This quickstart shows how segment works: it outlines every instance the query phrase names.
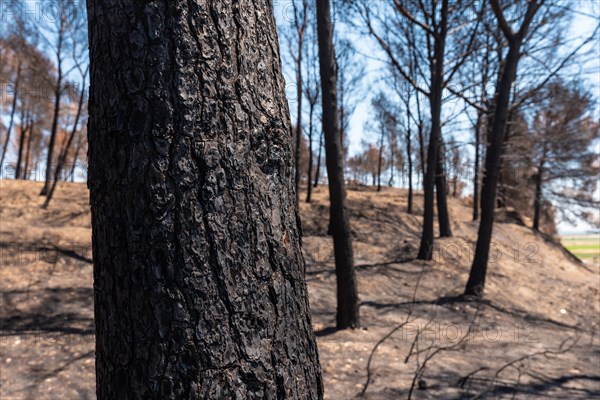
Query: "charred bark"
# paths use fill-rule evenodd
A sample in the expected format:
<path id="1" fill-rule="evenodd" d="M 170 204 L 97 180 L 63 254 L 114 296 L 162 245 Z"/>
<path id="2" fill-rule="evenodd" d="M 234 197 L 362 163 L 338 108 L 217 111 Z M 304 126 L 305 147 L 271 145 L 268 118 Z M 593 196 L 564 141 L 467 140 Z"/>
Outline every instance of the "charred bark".
<path id="1" fill-rule="evenodd" d="M 278 42 L 271 2 L 265 1 L 207 1 L 194 0 L 151 3 L 120 0 L 111 3 L 88 0 L 91 71 L 88 184 L 92 211 L 97 399 L 322 399 L 322 383 L 316 344 L 310 318 L 294 182 L 293 139 L 281 68 Z"/>

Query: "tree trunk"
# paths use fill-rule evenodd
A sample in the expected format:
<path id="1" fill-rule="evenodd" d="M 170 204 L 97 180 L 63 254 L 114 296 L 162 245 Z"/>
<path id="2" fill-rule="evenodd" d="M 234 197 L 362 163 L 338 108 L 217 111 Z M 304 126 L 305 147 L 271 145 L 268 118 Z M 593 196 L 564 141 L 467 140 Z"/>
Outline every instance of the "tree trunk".
<path id="1" fill-rule="evenodd" d="M 537 232 L 539 231 L 539 226 L 541 210 L 542 198 L 542 192 L 543 172 L 544 164 L 543 159 L 538 169 L 538 171 L 535 177 L 535 184 L 534 211 L 533 226 L 533 230 Z"/>
<path id="2" fill-rule="evenodd" d="M 475 156 L 474 167 L 473 190 L 473 221 L 478 220 L 479 216 L 479 192 L 480 170 L 480 150 L 481 126 L 483 115 L 482 111 L 478 111 L 478 113 L 475 128 Z"/>
<path id="3" fill-rule="evenodd" d="M 481 195 L 481 216 L 475 253 L 469 277 L 465 291 L 465 295 L 482 297 L 484 288 L 494 217 L 499 170 L 503 147 L 511 85 L 514 81 L 519 57 L 519 51 L 520 43 L 512 43 L 509 49 L 501 78 L 498 83 L 493 123 L 490 133 L 490 139 L 487 148 Z"/>
<path id="4" fill-rule="evenodd" d="M 384 141 L 385 129 L 382 127 L 381 131 L 380 142 L 378 158 L 377 175 L 377 192 L 381 191 L 381 175 L 382 171 L 383 153 L 383 147 Z"/>
<path id="5" fill-rule="evenodd" d="M 85 89 L 86 85 L 84 79 L 81 90 L 76 114 L 73 127 L 71 133 L 65 146 L 59 157 L 55 172 L 54 179 L 49 190 L 47 194 L 46 199 L 41 208 L 47 208 L 53 196 L 57 183 L 60 179 L 60 175 L 65 164 L 68 153 L 74 138 L 77 132 L 77 129 L 83 106 L 85 95 Z M 65 179 L 66 182 L 66 176 Z"/>
<path id="6" fill-rule="evenodd" d="M 394 146 L 390 144 L 390 178 L 388 184 L 389 187 L 392 187 L 394 182 L 394 170 L 395 170 L 394 166 L 395 162 L 394 163 L 395 157 Z"/>
<path id="7" fill-rule="evenodd" d="M 311 202 L 312 187 L 311 176 L 312 178 L 313 150 L 312 146 L 313 134 L 313 124 L 314 104 L 310 104 L 309 119 L 308 147 L 309 157 L 307 176 L 307 191 L 306 202 L 309 203 Z"/>
<path id="8" fill-rule="evenodd" d="M 318 186 L 320 175 L 321 161 L 322 157 L 323 141 L 324 135 L 322 131 L 319 137 L 319 148 L 317 160 L 316 171 L 314 181 L 314 185 L 312 185 L 316 188 Z"/>
<path id="9" fill-rule="evenodd" d="M 16 106 L 21 75 L 21 71 L 22 65 L 19 59 L 17 67 L 17 74 L 15 82 L 13 98 L 9 123 L 7 130 L 7 134 L 2 151 L 2 154 L 0 160 L 0 168 L 4 169 L 4 162 L 10 140 L 11 131 L 14 123 L 14 115 L 16 110 Z"/>
<path id="10" fill-rule="evenodd" d="M 322 399 L 322 382 L 315 339 L 312 330 L 304 273 L 297 201 L 295 192 L 292 133 L 281 70 L 277 32 L 271 3 L 246 0 L 206 2 L 195 0 L 154 3 L 120 0 L 110 3 L 89 0 L 88 6 L 91 70 L 88 183 L 92 213 L 97 399 L 231 399 L 235 398 Z"/>
<path id="11" fill-rule="evenodd" d="M 24 104 L 22 104 L 21 119 L 21 125 L 19 141 L 17 160 L 15 175 L 15 179 L 22 179 L 22 174 L 23 154 L 25 143 L 25 137 L 27 133 L 28 122 L 27 122 L 29 115 L 25 116 Z"/>
<path id="12" fill-rule="evenodd" d="M 421 260 L 431 260 L 432 256 L 434 240 L 434 189 L 438 155 L 439 140 L 441 136 L 441 112 L 444 71 L 443 64 L 447 23 L 448 0 L 442 0 L 441 20 L 439 28 L 440 32 L 436 35 L 436 39 L 434 45 L 434 64 L 431 69 L 431 92 L 429 97 L 431 109 L 431 130 L 428 147 L 426 172 L 424 179 L 424 197 L 423 228 L 419 250 L 417 258 Z"/>
<path id="13" fill-rule="evenodd" d="M 322 95 L 322 121 L 325 143 L 326 161 L 329 185 L 330 199 L 330 228 L 333 237 L 337 286 L 337 307 L 336 324 L 338 329 L 350 328 L 359 326 L 359 312 L 357 286 L 355 275 L 351 234 L 346 205 L 346 193 L 341 139 L 338 130 L 336 74 L 336 65 L 333 44 L 333 28 L 330 17 L 330 5 L 329 0 L 317 0 L 317 24 Z"/>
<path id="14" fill-rule="evenodd" d="M 418 119 L 419 119 L 418 132 L 419 158 L 420 158 L 421 174 L 422 179 L 424 180 L 425 175 L 426 163 L 424 147 L 425 148 L 423 133 L 423 125 L 422 116 L 420 110 L 420 105 L 419 94 L 417 93 L 415 97 L 417 105 Z"/>
<path id="15" fill-rule="evenodd" d="M 532 1 L 528 3 L 523 21 L 517 33 L 514 33 L 503 16 L 499 0 L 491 0 L 490 4 L 500 27 L 509 44 L 509 49 L 500 71 L 500 79 L 498 79 L 494 104 L 495 104 L 494 116 L 486 153 L 485 167 L 481 197 L 481 218 L 474 258 L 469 277 L 465 290 L 465 295 L 481 298 L 483 294 L 493 226 L 498 178 L 506 130 L 511 87 L 516 78 L 517 69 L 520 56 L 520 48 L 532 21 L 542 2 Z"/>
<path id="16" fill-rule="evenodd" d="M 69 177 L 70 182 L 74 182 L 74 178 L 75 170 L 77 166 L 77 162 L 79 154 L 80 148 L 81 150 L 81 144 L 82 140 L 80 135 L 78 135 L 78 139 L 76 145 L 74 154 L 73 158 L 73 162 L 70 168 Z"/>
<path id="17" fill-rule="evenodd" d="M 30 164 L 30 160 L 31 146 L 33 135 L 34 129 L 33 131 L 34 126 L 33 117 L 30 122 L 29 128 L 28 131 L 26 148 L 24 160 L 25 161 L 23 175 L 23 179 L 28 180 L 30 175 L 29 170 Z"/>
<path id="18" fill-rule="evenodd" d="M 413 181 L 412 176 L 413 172 L 412 157 L 412 143 L 411 136 L 410 123 L 408 117 L 407 118 L 408 129 L 406 135 L 407 154 L 408 172 L 408 188 L 407 211 L 408 214 L 412 214 L 413 210 Z"/>
<path id="19" fill-rule="evenodd" d="M 447 181 L 445 165 L 445 147 L 441 135 L 438 142 L 439 148 L 438 147 L 436 174 L 435 182 L 436 184 L 436 196 L 440 237 L 451 237 L 452 233 L 451 228 L 447 203 Z"/>
<path id="20" fill-rule="evenodd" d="M 302 91 L 302 50 L 302 39 L 299 39 L 299 43 L 297 67 L 297 120 L 296 125 L 295 148 L 295 188 L 298 197 L 300 193 L 301 169 L 301 147 L 302 125 L 302 98 L 303 100 Z"/>
<path id="21" fill-rule="evenodd" d="M 56 84 L 54 95 L 55 97 L 53 117 L 50 134 L 50 138 L 47 150 L 47 155 L 45 177 L 45 182 L 40 195 L 47 195 L 47 193 L 50 188 L 50 180 L 52 176 L 53 151 L 57 133 L 58 125 L 58 121 L 60 114 L 60 105 L 62 90 L 62 70 L 60 60 L 60 56 L 59 54 L 58 73 L 58 78 Z"/>
<path id="22" fill-rule="evenodd" d="M 422 127 L 419 127 L 418 134 L 419 151 L 420 165 L 421 178 L 424 186 L 424 181 L 426 165 L 426 160 L 424 150 L 425 147 L 424 142 L 423 131 Z"/>

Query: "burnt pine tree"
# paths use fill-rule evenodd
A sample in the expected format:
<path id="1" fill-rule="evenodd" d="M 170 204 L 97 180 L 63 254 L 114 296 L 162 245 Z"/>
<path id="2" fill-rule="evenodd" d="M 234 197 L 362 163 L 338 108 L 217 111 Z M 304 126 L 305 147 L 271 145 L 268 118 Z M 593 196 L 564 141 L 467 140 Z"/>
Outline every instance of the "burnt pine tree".
<path id="1" fill-rule="evenodd" d="M 330 0 L 317 0 L 317 22 L 322 100 L 322 123 L 325 142 L 326 164 L 328 176 L 330 199 L 330 222 L 329 227 L 333 236 L 336 276 L 337 282 L 337 305 L 336 324 L 338 329 L 359 327 L 359 312 L 357 288 L 355 273 L 351 235 L 346 206 L 346 193 L 344 177 L 343 154 L 341 139 L 339 133 L 338 121 L 336 61 L 333 44 L 333 28 L 330 16 Z"/>
<path id="2" fill-rule="evenodd" d="M 437 162 L 439 139 L 442 135 L 442 106 L 443 92 L 446 88 L 454 93 L 448 85 L 469 56 L 473 49 L 481 12 L 476 12 L 473 18 L 468 15 L 475 4 L 480 2 L 469 1 L 464 4 L 449 0 L 431 2 L 382 2 L 380 7 L 370 7 L 364 2 L 353 2 L 360 18 L 365 24 L 370 35 L 374 37 L 380 48 L 388 57 L 391 65 L 396 69 L 400 76 L 418 92 L 426 96 L 429 100 L 431 125 L 426 161 L 423 153 L 421 165 L 426 164 L 423 182 L 424 191 L 423 228 L 418 256 L 419 259 L 430 260 L 432 256 L 434 237 L 435 191 L 437 186 L 438 198 L 447 196 L 441 179 L 436 179 Z M 437 204 L 439 218 L 443 220 L 440 232 L 441 236 L 451 236 L 449 216 L 445 199 Z M 412 55 L 415 71 L 406 70 L 407 57 Z M 428 89 L 421 87 L 419 81 L 427 82 Z M 420 146 L 425 143 L 420 135 Z M 445 63 L 447 54 L 451 63 Z M 415 80 L 413 72 L 418 76 L 420 80 Z M 398 32 L 391 36 L 388 32 Z M 428 66 L 421 69 L 420 64 Z M 420 133 L 424 127 L 420 124 Z"/>
<path id="3" fill-rule="evenodd" d="M 438 213 L 438 220 L 440 237 L 451 237 L 452 235 L 447 202 L 447 175 L 445 167 L 445 144 L 441 134 L 438 138 L 438 150 L 435 174 L 436 194 L 436 198 Z"/>
<path id="4" fill-rule="evenodd" d="M 316 345 L 311 326 L 299 230 L 299 217 L 294 188 L 294 165 L 291 126 L 281 70 L 278 41 L 271 1 L 214 1 L 194 0 L 151 3 L 121 0 L 110 3 L 88 0 L 91 71 L 89 134 L 89 180 L 93 238 L 97 399 L 226 399 L 235 398 L 322 399 L 322 382 Z"/>
<path id="5" fill-rule="evenodd" d="M 465 295 L 479 297 L 483 296 L 494 217 L 499 172 L 509 108 L 509 103 L 511 92 L 511 87 L 515 79 L 519 60 L 521 55 L 520 50 L 531 23 L 544 0 L 533 0 L 529 2 L 519 29 L 515 33 L 505 18 L 498 0 L 491 0 L 490 3 L 499 25 L 508 43 L 508 52 L 503 62 L 497 84 L 492 121 L 487 148 L 481 194 L 481 216 L 475 253 L 469 277 L 465 291 Z"/>
<path id="6" fill-rule="evenodd" d="M 424 199 L 423 228 L 419 250 L 417 258 L 423 260 L 430 260 L 432 256 L 434 240 L 433 222 L 434 220 L 434 187 L 436 172 L 439 172 L 437 161 L 439 152 L 439 146 L 441 135 L 441 119 L 442 95 L 444 72 L 443 58 L 445 49 L 445 42 L 447 31 L 448 5 L 448 0 L 442 0 L 440 16 L 439 29 L 434 45 L 433 56 L 436 62 L 432 62 L 431 69 L 431 90 L 429 97 L 431 112 L 431 129 L 427 153 L 427 163 L 424 178 Z M 445 192 L 441 192 L 438 185 L 438 205 L 443 204 L 439 202 L 441 196 L 445 196 Z M 443 213 L 438 209 L 440 219 L 448 215 Z"/>

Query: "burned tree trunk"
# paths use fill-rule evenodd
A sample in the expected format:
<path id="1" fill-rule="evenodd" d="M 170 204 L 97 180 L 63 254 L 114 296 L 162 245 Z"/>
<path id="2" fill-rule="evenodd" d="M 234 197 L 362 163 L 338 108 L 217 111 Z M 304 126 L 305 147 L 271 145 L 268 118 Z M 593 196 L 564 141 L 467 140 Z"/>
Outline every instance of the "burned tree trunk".
<path id="1" fill-rule="evenodd" d="M 28 128 L 29 113 L 25 114 L 25 105 L 22 105 L 21 116 L 21 124 L 20 129 L 19 142 L 17 156 L 17 161 L 15 173 L 15 179 L 23 179 L 22 174 L 23 155 L 25 144 L 25 138 L 27 134 Z"/>
<path id="2" fill-rule="evenodd" d="M 58 129 L 58 125 L 60 114 L 60 110 L 63 79 L 63 73 L 60 60 L 58 64 L 57 79 L 54 94 L 54 106 L 52 123 L 50 133 L 50 138 L 47 150 L 45 174 L 45 180 L 44 185 L 40 194 L 46 196 L 50 187 L 50 182 L 53 172 L 52 165 L 53 167 L 53 153 Z M 60 53 L 59 55 L 59 61 L 60 59 Z"/>
<path id="3" fill-rule="evenodd" d="M 318 185 L 320 177 L 321 161 L 322 157 L 323 141 L 324 133 L 323 135 L 322 131 L 319 137 L 319 148 L 317 158 L 316 168 L 313 187 L 316 188 Z"/>
<path id="4" fill-rule="evenodd" d="M 517 69 L 520 56 L 520 49 L 529 27 L 542 2 L 534 1 L 529 2 L 522 24 L 518 31 L 514 33 L 503 16 L 501 7 L 498 0 L 491 0 L 491 5 L 503 33 L 509 43 L 509 49 L 502 67 L 496 90 L 494 115 L 489 137 L 489 142 L 487 148 L 481 195 L 481 216 L 476 247 L 473 262 L 464 295 L 482 298 L 484 289 L 494 217 L 499 172 L 505 136 L 511 91 L 511 87 L 516 77 Z"/>
<path id="5" fill-rule="evenodd" d="M 19 92 L 19 88 L 21 76 L 22 64 L 19 58 L 17 69 L 17 73 L 15 82 L 14 86 L 13 99 L 11 107 L 11 111 L 10 116 L 9 123 L 5 140 L 2 151 L 2 154 L 0 160 L 0 168 L 4 169 L 4 162 L 7 151 L 10 141 L 11 132 L 14 122 L 14 115 L 16 110 L 17 104 L 17 100 Z M 2 172 L 0 169 L 0 173 Z"/>
<path id="6" fill-rule="evenodd" d="M 407 157 L 408 167 L 408 188 L 407 211 L 408 214 L 412 214 L 413 210 L 413 176 L 412 178 L 413 173 L 412 154 L 412 143 L 410 126 L 410 122 L 408 118 L 407 119 L 408 128 L 406 134 Z"/>
<path id="7" fill-rule="evenodd" d="M 452 235 L 449 213 L 447 203 L 447 179 L 445 165 L 445 146 L 440 135 L 438 145 L 439 144 L 435 183 L 436 185 L 436 198 L 438 214 L 438 220 L 440 237 L 451 237 Z"/>
<path id="8" fill-rule="evenodd" d="M 431 260 L 432 256 L 434 240 L 434 189 L 436 177 L 436 171 L 438 167 L 439 141 L 441 137 L 441 114 L 444 73 L 443 61 L 444 57 L 446 33 L 447 33 L 448 0 L 443 0 L 441 12 L 440 31 L 437 35 L 434 45 L 434 63 L 431 69 L 431 91 L 429 97 L 431 112 L 431 130 L 427 152 L 427 164 L 424 179 L 424 197 L 423 228 L 419 250 L 417 258 L 421 260 Z"/>
<path id="9" fill-rule="evenodd" d="M 24 180 L 28 180 L 30 175 L 29 173 L 31 148 L 34 131 L 34 124 L 33 117 L 30 121 L 28 130 L 27 141 L 24 159 L 24 166 L 22 175 Z"/>
<path id="10" fill-rule="evenodd" d="M 88 5 L 91 69 L 88 182 L 92 212 L 97 394 L 98 399 L 228 399 L 235 398 L 322 399 L 322 379 L 309 311 L 294 184 L 294 164 L 291 125 L 284 90 L 273 10 L 270 2 L 177 0 L 163 4 L 121 0 L 109 3 L 89 0 Z"/>
<path id="11" fill-rule="evenodd" d="M 310 108 L 309 113 L 310 113 L 308 139 L 308 154 L 309 158 L 308 160 L 307 183 L 307 189 L 306 202 L 309 203 L 311 202 L 312 188 L 312 181 L 313 155 L 313 124 L 314 104 L 310 104 Z"/>
<path id="12" fill-rule="evenodd" d="M 479 193 L 480 171 L 480 149 L 481 129 L 483 116 L 483 112 L 479 111 L 477 117 L 475 128 L 475 154 L 474 167 L 473 190 L 473 221 L 478 220 L 479 216 Z"/>
<path id="13" fill-rule="evenodd" d="M 73 141 L 78 130 L 78 126 L 82 111 L 85 97 L 85 79 L 84 79 L 79 97 L 78 106 L 72 130 L 65 146 L 59 156 L 57 165 L 55 171 L 54 178 L 46 197 L 45 201 L 42 206 L 43 208 L 47 208 L 52 198 L 63 169 L 65 165 L 67 157 Z"/>
<path id="14" fill-rule="evenodd" d="M 385 131 L 385 127 L 383 126 L 382 125 L 381 130 L 378 158 L 377 171 L 377 192 L 381 191 L 381 177 L 383 165 L 383 151 L 384 143 Z"/>
<path id="15" fill-rule="evenodd" d="M 546 150 L 546 146 L 544 143 L 543 153 L 537 172 L 534 177 L 535 181 L 534 209 L 533 224 L 533 230 L 537 232 L 539 229 L 540 218 L 542 202 L 542 189 L 543 177 L 545 165 Z"/>
<path id="16" fill-rule="evenodd" d="M 330 222 L 329 227 L 333 237 L 337 287 L 337 307 L 336 324 L 338 329 L 350 328 L 359 326 L 359 312 L 357 288 L 355 273 L 351 235 L 346 206 L 346 191 L 344 178 L 343 155 L 341 139 L 339 135 L 336 78 L 336 64 L 333 43 L 333 28 L 330 16 L 330 5 L 329 0 L 317 0 L 317 22 L 322 100 L 322 122 L 325 141 L 326 164 L 328 176 L 330 199 Z"/>

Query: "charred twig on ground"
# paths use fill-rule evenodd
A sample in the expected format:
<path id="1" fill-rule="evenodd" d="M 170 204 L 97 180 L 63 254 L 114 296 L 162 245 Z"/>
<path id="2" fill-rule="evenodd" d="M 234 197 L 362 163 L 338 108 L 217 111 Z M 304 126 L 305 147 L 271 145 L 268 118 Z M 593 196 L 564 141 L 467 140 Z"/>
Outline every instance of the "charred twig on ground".
<path id="1" fill-rule="evenodd" d="M 358 395 L 358 397 L 364 397 L 365 394 L 372 379 L 371 366 L 374 355 L 380 345 L 383 343 L 395 333 L 403 327 L 417 318 L 409 319 L 412 315 L 413 309 L 412 304 L 405 319 L 405 320 L 394 328 L 379 340 L 373 348 L 369 356 L 366 369 L 367 373 L 367 378 L 365 383 L 361 391 Z M 422 278 L 426 269 L 424 265 L 420 272 L 415 285 L 412 296 L 411 303 L 414 304 L 419 286 Z"/>

